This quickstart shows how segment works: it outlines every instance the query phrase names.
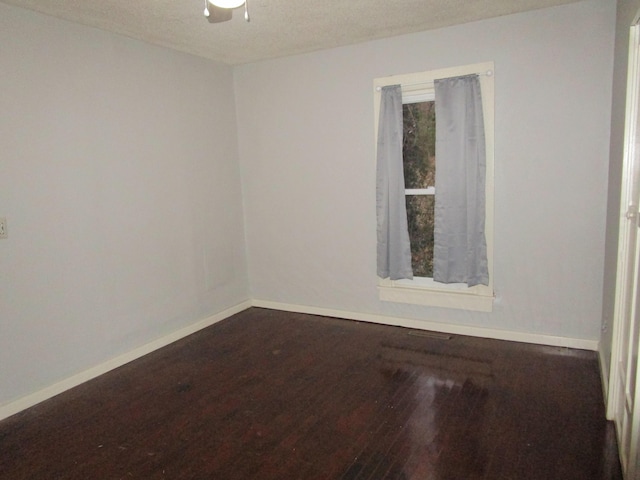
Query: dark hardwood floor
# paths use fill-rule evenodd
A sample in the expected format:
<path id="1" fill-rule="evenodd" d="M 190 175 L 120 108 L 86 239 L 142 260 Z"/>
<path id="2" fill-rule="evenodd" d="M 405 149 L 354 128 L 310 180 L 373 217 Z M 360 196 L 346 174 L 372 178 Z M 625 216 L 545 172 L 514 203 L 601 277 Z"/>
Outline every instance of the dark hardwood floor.
<path id="1" fill-rule="evenodd" d="M 405 329 L 253 308 L 0 422 L 0 479 L 288 479 L 537 480 L 621 479 L 614 432 L 605 419 L 596 353 L 459 336 L 449 338 Z"/>

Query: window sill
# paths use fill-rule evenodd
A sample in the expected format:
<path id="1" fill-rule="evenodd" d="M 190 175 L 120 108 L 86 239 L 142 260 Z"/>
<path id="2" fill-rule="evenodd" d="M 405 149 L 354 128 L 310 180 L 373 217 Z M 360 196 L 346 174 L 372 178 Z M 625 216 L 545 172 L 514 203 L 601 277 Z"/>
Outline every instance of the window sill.
<path id="1" fill-rule="evenodd" d="M 381 301 L 459 309 L 472 311 L 487 312 L 492 312 L 494 297 L 490 292 L 478 292 L 471 289 L 463 290 L 447 289 L 443 288 L 439 289 L 394 284 L 388 281 L 382 281 L 378 287 L 379 297 Z"/>

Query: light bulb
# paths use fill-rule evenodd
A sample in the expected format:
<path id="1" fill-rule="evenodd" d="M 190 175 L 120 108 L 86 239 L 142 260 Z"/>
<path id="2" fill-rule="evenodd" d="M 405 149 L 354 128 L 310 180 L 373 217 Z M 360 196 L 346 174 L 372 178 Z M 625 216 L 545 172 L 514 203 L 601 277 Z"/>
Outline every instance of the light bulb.
<path id="1" fill-rule="evenodd" d="M 218 7 L 223 8 L 231 9 L 239 7 L 245 3 L 245 0 L 209 0 L 212 4 Z"/>

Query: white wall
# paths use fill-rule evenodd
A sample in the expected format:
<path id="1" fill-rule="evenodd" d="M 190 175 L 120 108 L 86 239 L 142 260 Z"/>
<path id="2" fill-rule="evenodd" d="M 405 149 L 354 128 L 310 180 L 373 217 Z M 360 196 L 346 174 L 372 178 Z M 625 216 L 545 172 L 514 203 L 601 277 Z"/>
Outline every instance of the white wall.
<path id="1" fill-rule="evenodd" d="M 595 340 L 599 337 L 602 292 L 614 15 L 613 1 L 589 0 L 579 3 L 445 29 L 242 66 L 235 69 L 107 33 L 0 4 L 0 216 L 8 217 L 9 239 L 0 241 L 0 407 L 253 297 L 264 301 L 428 321 Z M 375 268 L 375 181 L 372 80 L 376 77 L 486 61 L 496 62 L 496 306 L 492 315 L 385 303 L 377 299 Z M 233 91 L 234 74 L 245 211 L 243 216 Z M 614 98 L 613 132 L 619 131 L 619 91 Z M 249 288 L 243 236 L 243 219 L 248 238 Z M 616 86 L 621 77 L 616 53 Z"/>
<path id="2" fill-rule="evenodd" d="M 257 300 L 405 318 L 598 341 L 602 306 L 602 289 L 615 5 L 614 1 L 589 0 L 573 4 L 438 30 L 242 66 L 235 70 L 240 149 L 252 297 Z M 385 303 L 377 299 L 375 268 L 375 176 L 372 80 L 377 77 L 494 60 L 496 64 L 496 180 L 495 281 L 497 298 L 493 314 L 487 314 Z"/>
<path id="3" fill-rule="evenodd" d="M 618 0 L 617 7 L 613 84 L 609 172 L 608 177 L 608 188 L 604 280 L 602 322 L 603 329 L 600 343 L 601 355 L 605 372 L 609 372 L 612 344 L 612 325 L 615 303 L 615 287 L 617 268 L 617 255 L 620 213 L 621 180 L 623 163 L 627 75 L 630 29 L 640 11 L 640 0 Z"/>
<path id="4" fill-rule="evenodd" d="M 0 4 L 0 215 L 8 219 L 9 239 L 0 240 L 0 406 L 217 313 L 248 298 L 236 132 L 232 69 L 212 62 Z"/>

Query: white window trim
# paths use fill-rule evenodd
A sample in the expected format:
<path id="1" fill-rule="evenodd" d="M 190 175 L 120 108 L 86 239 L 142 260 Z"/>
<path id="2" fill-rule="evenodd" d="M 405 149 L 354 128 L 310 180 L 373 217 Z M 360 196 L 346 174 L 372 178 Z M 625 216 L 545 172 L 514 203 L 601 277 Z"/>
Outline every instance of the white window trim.
<path id="1" fill-rule="evenodd" d="M 426 100 L 432 94 L 428 91 L 433 88 L 433 82 L 438 79 L 477 73 L 481 84 L 485 129 L 485 141 L 487 149 L 486 162 L 486 206 L 485 229 L 489 278 L 489 286 L 479 285 L 470 288 L 463 284 L 442 284 L 435 282 L 430 278 L 415 278 L 411 280 L 394 281 L 387 279 L 378 279 L 379 299 L 383 301 L 487 312 L 493 311 L 494 291 L 493 272 L 494 234 L 494 82 L 494 62 L 487 62 L 472 65 L 378 78 L 374 80 L 374 118 L 375 138 L 377 138 L 381 87 L 400 84 L 403 92 L 403 103 L 407 103 Z"/>

